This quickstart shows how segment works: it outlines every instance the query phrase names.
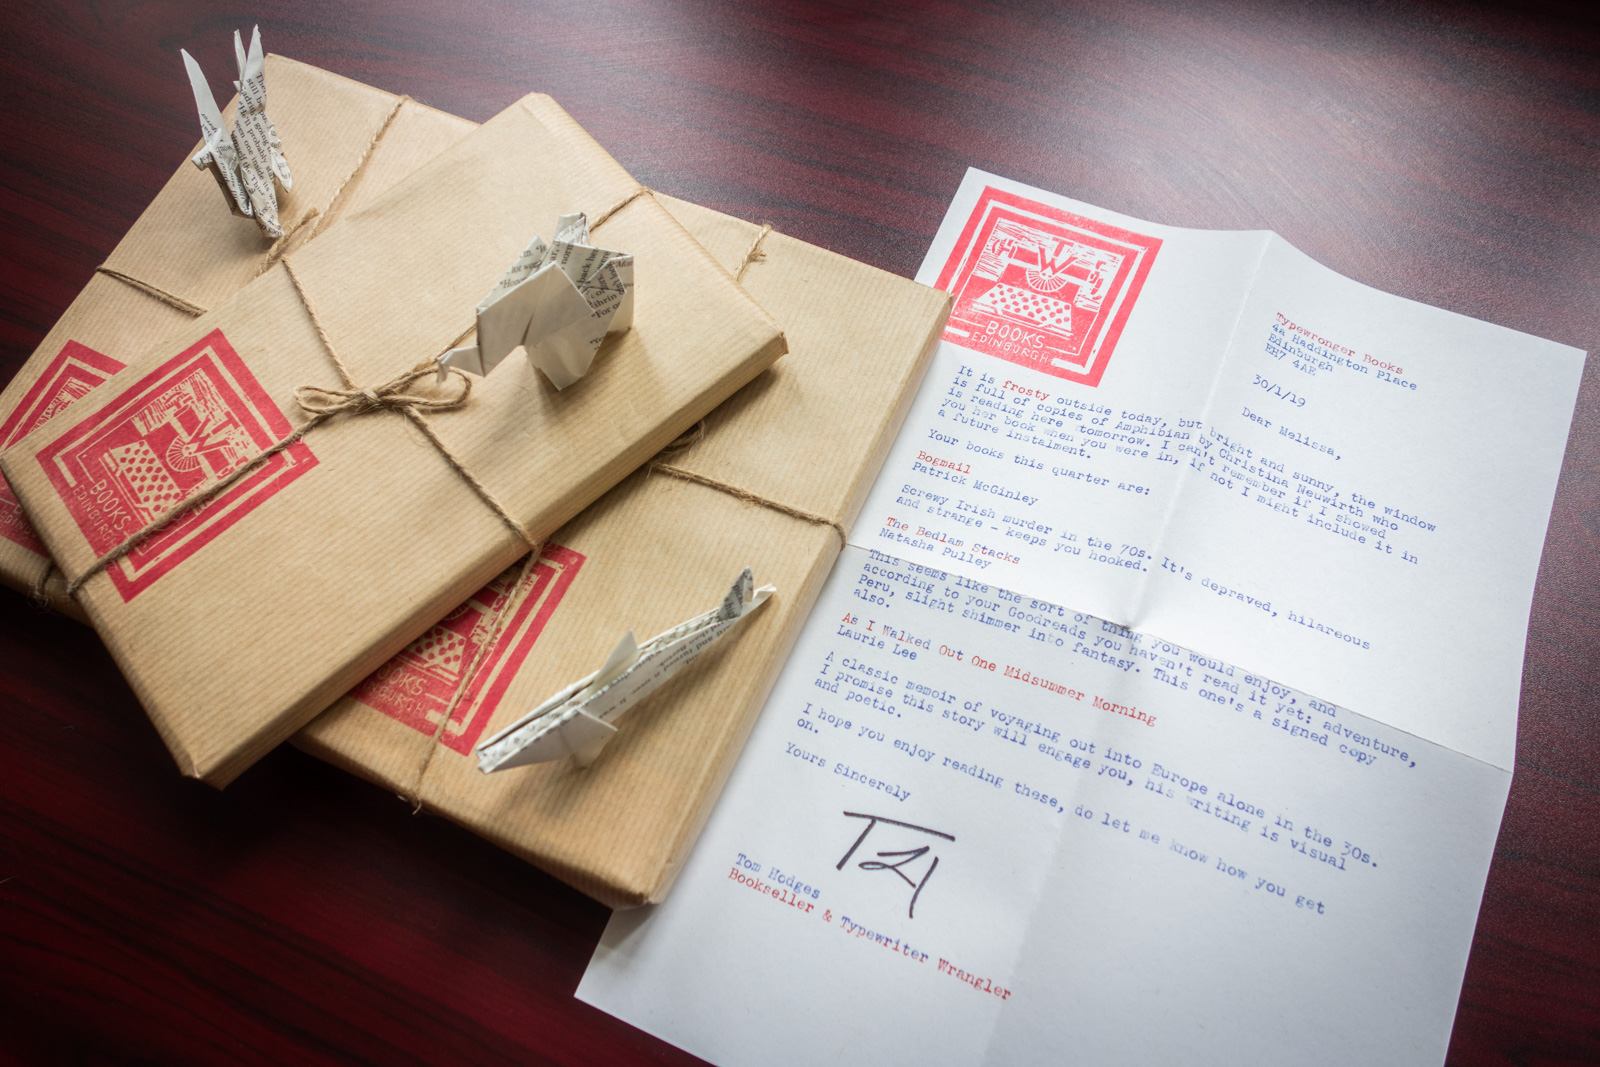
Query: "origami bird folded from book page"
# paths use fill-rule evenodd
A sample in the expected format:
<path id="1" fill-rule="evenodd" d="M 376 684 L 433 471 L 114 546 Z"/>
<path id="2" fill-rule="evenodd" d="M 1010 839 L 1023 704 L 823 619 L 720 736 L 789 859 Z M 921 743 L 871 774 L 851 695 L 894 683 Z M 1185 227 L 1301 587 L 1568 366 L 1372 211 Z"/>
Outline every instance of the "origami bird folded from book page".
<path id="1" fill-rule="evenodd" d="M 588 767 L 618 730 L 614 723 L 631 707 L 661 686 L 740 621 L 750 615 L 776 591 L 772 585 L 754 588 L 752 570 L 745 567 L 718 607 L 655 636 L 640 647 L 631 631 L 624 635 L 598 671 L 570 685 L 478 747 L 479 769 L 485 773 L 573 756 L 579 767 Z"/>
<path id="2" fill-rule="evenodd" d="M 240 77 L 234 84 L 238 92 L 238 107 L 233 129 L 229 131 L 201 68 L 188 52 L 180 49 L 190 80 L 199 115 L 204 145 L 191 160 L 197 168 L 211 170 L 235 214 L 254 218 L 265 234 L 276 239 L 284 234 L 279 221 L 276 184 L 286 191 L 292 187 L 292 177 L 277 133 L 265 110 L 264 60 L 259 29 L 255 27 L 248 53 L 237 30 L 233 38 Z"/>
<path id="3" fill-rule="evenodd" d="M 634 256 L 592 246 L 585 214 L 578 213 L 560 216 L 553 239 L 548 245 L 537 235 L 476 309 L 478 345 L 452 349 L 437 359 L 441 382 L 450 367 L 486 376 L 519 345 L 525 348 L 529 361 L 541 369 L 559 391 L 585 375 L 609 330 L 628 330 L 633 320 Z"/>

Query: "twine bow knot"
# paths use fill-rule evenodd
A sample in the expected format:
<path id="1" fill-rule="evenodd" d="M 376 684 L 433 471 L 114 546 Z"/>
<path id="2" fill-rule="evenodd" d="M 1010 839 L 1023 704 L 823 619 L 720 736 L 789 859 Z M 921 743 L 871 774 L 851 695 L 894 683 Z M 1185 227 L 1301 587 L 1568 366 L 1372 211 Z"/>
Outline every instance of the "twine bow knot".
<path id="1" fill-rule="evenodd" d="M 358 388 L 336 389 L 317 386 L 301 386 L 295 390 L 295 399 L 302 410 L 313 416 L 330 416 L 344 413 L 357 414 L 380 408 L 395 410 L 432 411 L 452 410 L 465 403 L 472 389 L 471 379 L 459 369 L 451 368 L 449 377 L 458 382 L 460 387 L 455 393 L 444 395 L 411 391 L 411 386 L 421 379 L 436 376 L 436 363 L 430 359 L 383 384 Z"/>

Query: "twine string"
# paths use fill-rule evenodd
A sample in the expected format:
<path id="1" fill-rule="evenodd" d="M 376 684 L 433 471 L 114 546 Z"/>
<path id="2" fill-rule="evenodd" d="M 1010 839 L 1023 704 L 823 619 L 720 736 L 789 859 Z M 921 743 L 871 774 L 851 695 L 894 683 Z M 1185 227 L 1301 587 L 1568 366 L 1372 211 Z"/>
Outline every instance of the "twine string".
<path id="1" fill-rule="evenodd" d="M 657 454 L 657 460 L 664 456 L 673 455 L 686 450 L 699 442 L 704 437 L 706 430 L 706 419 L 702 418 L 693 426 L 660 450 Z"/>
<path id="2" fill-rule="evenodd" d="M 635 190 L 613 206 L 596 217 L 588 226 L 591 231 L 598 228 L 604 224 L 620 211 L 641 197 L 652 194 L 652 190 L 640 184 Z"/>
<path id="3" fill-rule="evenodd" d="M 755 261 L 765 259 L 765 254 L 761 249 L 762 244 L 774 228 L 769 222 L 763 225 L 747 251 L 734 275 L 734 281 L 740 281 L 748 267 Z"/>
<path id="4" fill-rule="evenodd" d="M 354 188 L 358 179 L 363 173 L 374 153 L 405 105 L 414 101 L 409 95 L 402 95 L 396 102 L 386 118 L 367 145 L 356 165 L 335 190 L 320 218 L 307 240 L 313 240 L 336 219 L 338 210 L 349 190 Z"/>
<path id="5" fill-rule="evenodd" d="M 205 314 L 208 309 L 165 291 L 154 285 L 103 264 L 95 267 L 95 272 L 120 281 L 151 296 L 161 302 L 195 317 Z"/>
<path id="6" fill-rule="evenodd" d="M 53 610 L 53 606 L 47 592 L 50 578 L 57 570 L 54 560 L 50 558 L 40 573 L 31 590 L 29 596 L 35 606 L 42 611 L 48 612 Z"/>
<path id="7" fill-rule="evenodd" d="M 742 488 L 669 463 L 655 462 L 649 467 L 652 472 L 658 471 L 680 479 L 720 491 L 743 502 L 767 508 L 811 524 L 829 527 L 839 536 L 841 548 L 848 542 L 848 531 L 841 522 L 749 491 Z"/>
<path id="8" fill-rule="evenodd" d="M 319 217 L 318 208 L 312 207 L 306 211 L 298 222 L 271 245 L 263 262 L 256 272 L 258 276 L 267 272 L 291 249 L 291 242 L 306 226 Z"/>
<path id="9" fill-rule="evenodd" d="M 461 386 L 457 393 L 441 397 L 417 394 L 407 391 L 414 382 L 437 374 L 433 361 L 427 361 L 379 386 L 347 389 L 333 389 L 317 386 L 302 386 L 296 389 L 295 396 L 298 406 L 310 415 L 360 414 L 378 408 L 400 409 L 410 408 L 429 411 L 447 410 L 462 406 L 471 390 L 471 380 L 464 375 L 459 379 Z"/>

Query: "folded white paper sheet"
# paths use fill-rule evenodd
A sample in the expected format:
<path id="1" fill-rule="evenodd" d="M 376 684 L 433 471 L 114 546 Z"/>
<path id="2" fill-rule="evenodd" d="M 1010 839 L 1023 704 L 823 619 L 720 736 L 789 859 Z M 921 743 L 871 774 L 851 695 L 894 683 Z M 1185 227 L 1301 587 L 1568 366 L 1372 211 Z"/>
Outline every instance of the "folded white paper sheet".
<path id="1" fill-rule="evenodd" d="M 1123 216 L 969 171 L 918 278 L 956 294 L 946 338 L 850 540 L 668 902 L 612 917 L 578 996 L 717 1063 L 1397 1063 L 1442 1062 L 1512 769 L 1521 662 L 1532 588 L 1584 357 L 1575 350 L 1374 291 L 1320 267 L 1271 234 L 1185 231 Z"/>

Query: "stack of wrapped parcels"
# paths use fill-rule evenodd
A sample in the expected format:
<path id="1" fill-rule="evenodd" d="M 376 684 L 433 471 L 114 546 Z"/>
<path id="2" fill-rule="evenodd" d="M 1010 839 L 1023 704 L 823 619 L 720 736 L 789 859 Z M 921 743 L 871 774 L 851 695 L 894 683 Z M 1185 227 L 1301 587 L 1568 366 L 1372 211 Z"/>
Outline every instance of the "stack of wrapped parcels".
<path id="1" fill-rule="evenodd" d="M 96 626 L 184 772 L 221 787 L 284 739 L 466 826 L 605 903 L 622 908 L 662 899 L 689 851 L 837 554 L 919 382 L 949 310 L 949 296 L 726 215 L 644 190 L 548 97 L 528 96 L 481 127 L 299 63 L 267 56 L 272 118 L 295 168 L 278 241 L 219 207 L 213 179 L 184 164 L 0 398 L 0 578 Z M 584 377 L 559 391 L 526 360 L 512 357 L 485 375 L 407 373 L 472 335 L 474 307 L 541 228 L 579 211 L 590 220 L 594 244 L 634 254 L 636 296 L 631 328 L 608 336 Z M 617 735 L 587 767 L 572 757 L 484 774 L 473 751 L 602 662 L 623 633 L 655 634 L 714 607 L 745 566 L 776 594 L 620 721 Z M 366 403 L 398 380 L 417 404 Z M 190 509 L 146 534 L 175 505 Z"/>

